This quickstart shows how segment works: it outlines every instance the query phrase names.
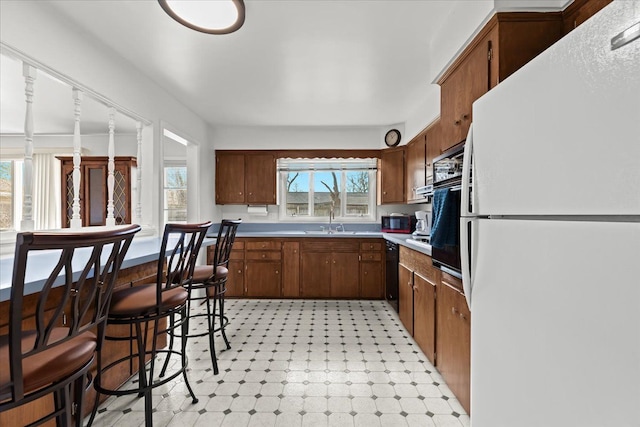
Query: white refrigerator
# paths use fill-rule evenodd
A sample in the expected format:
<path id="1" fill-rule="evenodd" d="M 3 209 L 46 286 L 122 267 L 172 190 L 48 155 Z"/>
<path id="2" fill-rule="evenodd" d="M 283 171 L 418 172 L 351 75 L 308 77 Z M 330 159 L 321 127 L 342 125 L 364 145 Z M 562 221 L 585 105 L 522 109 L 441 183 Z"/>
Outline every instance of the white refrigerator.
<path id="1" fill-rule="evenodd" d="M 473 104 L 473 124 L 465 145 L 463 200 L 471 200 L 471 208 L 463 202 L 461 220 L 461 242 L 463 282 L 471 313 L 471 427 L 605 427 L 640 426 L 640 38 L 612 50 L 612 38 L 626 30 L 631 40 L 640 22 L 640 1 L 616 0 Z"/>

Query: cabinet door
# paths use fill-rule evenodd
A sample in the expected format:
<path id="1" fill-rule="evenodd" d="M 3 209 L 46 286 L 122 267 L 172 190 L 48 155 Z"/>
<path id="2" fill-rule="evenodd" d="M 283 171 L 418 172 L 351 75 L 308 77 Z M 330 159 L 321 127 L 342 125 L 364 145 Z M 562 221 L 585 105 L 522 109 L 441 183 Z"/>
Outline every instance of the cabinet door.
<path id="1" fill-rule="evenodd" d="M 330 266 L 331 254 L 324 252 L 305 252 L 301 254 L 301 296 L 305 298 L 328 298 L 330 295 L 331 271 Z"/>
<path id="2" fill-rule="evenodd" d="M 374 261 L 363 261 L 360 264 L 360 298 L 382 299 L 384 297 L 383 280 L 383 265 L 381 261 L 378 262 Z"/>
<path id="3" fill-rule="evenodd" d="M 300 297 L 300 259 L 299 242 L 283 242 L 283 288 L 282 297 Z"/>
<path id="4" fill-rule="evenodd" d="M 244 272 L 244 260 L 240 259 L 241 260 L 230 260 L 228 268 L 227 289 L 225 296 L 228 297 L 240 297 L 244 296 L 245 289 Z"/>
<path id="5" fill-rule="evenodd" d="M 435 284 L 430 282 L 419 274 L 414 272 L 414 339 L 431 362 L 435 363 L 435 294 Z"/>
<path id="6" fill-rule="evenodd" d="M 441 82 L 441 143 L 439 149 L 440 154 L 459 142 L 458 137 L 460 135 L 458 118 L 458 105 L 462 90 L 460 88 L 464 83 L 463 74 L 458 67 L 445 81 Z"/>
<path id="7" fill-rule="evenodd" d="M 383 150 L 381 154 L 381 204 L 404 203 L 404 148 L 401 149 L 391 149 Z"/>
<path id="8" fill-rule="evenodd" d="M 437 289 L 437 319 L 436 323 L 437 349 L 437 366 L 445 381 L 467 412 L 470 412 L 470 315 L 464 296 L 454 285 L 455 278 L 449 277 L 443 277 Z"/>
<path id="9" fill-rule="evenodd" d="M 358 298 L 359 294 L 359 255 L 357 252 L 353 253 L 333 252 L 331 258 L 331 298 Z"/>
<path id="10" fill-rule="evenodd" d="M 246 296 L 251 297 L 266 297 L 277 298 L 281 296 L 281 262 L 279 261 L 257 261 L 247 262 L 246 269 Z"/>
<path id="11" fill-rule="evenodd" d="M 401 264 L 399 264 L 399 300 L 398 304 L 399 308 L 399 315 L 400 319 L 410 335 L 413 335 L 414 329 L 414 317 L 413 313 L 414 309 L 413 274 L 413 271 Z"/>
<path id="12" fill-rule="evenodd" d="M 81 211 L 83 226 L 100 226 L 105 225 L 106 221 L 107 197 L 107 166 L 98 164 L 84 165 L 82 177 L 86 182 L 82 185 L 84 189 L 84 196 L 81 202 Z"/>
<path id="13" fill-rule="evenodd" d="M 272 154 L 264 154 L 246 154 L 245 163 L 246 170 L 245 183 L 246 199 L 247 203 L 262 204 L 276 204 L 276 169 L 275 156 Z"/>
<path id="14" fill-rule="evenodd" d="M 416 194 L 416 188 L 426 185 L 426 133 L 421 133 L 407 145 L 406 166 L 406 189 L 407 201 L 412 201 L 419 200 Z M 420 197 L 420 200 L 424 202 L 424 198 Z"/>
<path id="15" fill-rule="evenodd" d="M 221 204 L 232 203 L 240 204 L 245 203 L 246 199 L 245 194 L 245 155 L 241 153 L 216 152 L 216 182 L 215 186 L 216 192 L 216 203 Z"/>

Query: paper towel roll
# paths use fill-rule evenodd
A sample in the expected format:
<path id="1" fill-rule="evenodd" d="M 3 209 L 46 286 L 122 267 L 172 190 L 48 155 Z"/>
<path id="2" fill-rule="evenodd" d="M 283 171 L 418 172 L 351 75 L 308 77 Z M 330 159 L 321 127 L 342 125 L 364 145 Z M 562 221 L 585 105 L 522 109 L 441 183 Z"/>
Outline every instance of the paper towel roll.
<path id="1" fill-rule="evenodd" d="M 247 213 L 251 215 L 253 215 L 266 216 L 268 213 L 267 206 L 265 205 L 249 205 L 247 209 Z"/>

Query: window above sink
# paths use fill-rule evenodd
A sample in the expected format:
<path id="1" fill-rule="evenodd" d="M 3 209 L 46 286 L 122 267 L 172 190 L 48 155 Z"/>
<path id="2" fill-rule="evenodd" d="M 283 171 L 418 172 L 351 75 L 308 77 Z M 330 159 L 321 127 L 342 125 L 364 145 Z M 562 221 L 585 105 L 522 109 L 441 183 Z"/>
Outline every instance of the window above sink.
<path id="1" fill-rule="evenodd" d="M 278 159 L 279 215 L 279 220 L 304 222 L 317 221 L 328 221 L 331 214 L 333 224 L 352 221 L 376 221 L 376 185 L 377 159 L 332 159 L 316 158 L 314 159 Z M 323 233 L 319 229 L 316 234 Z"/>

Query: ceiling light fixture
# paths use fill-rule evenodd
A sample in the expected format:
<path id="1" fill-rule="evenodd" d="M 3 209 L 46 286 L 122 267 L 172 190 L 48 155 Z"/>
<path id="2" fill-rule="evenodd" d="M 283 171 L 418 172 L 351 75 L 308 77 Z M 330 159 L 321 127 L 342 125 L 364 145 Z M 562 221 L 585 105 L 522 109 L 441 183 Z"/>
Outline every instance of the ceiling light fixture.
<path id="1" fill-rule="evenodd" d="M 211 34 L 228 34 L 237 30 L 243 25 L 245 18 L 245 8 L 243 0 L 158 0 L 159 4 L 168 15 L 178 22 L 187 27 L 200 32 Z"/>

